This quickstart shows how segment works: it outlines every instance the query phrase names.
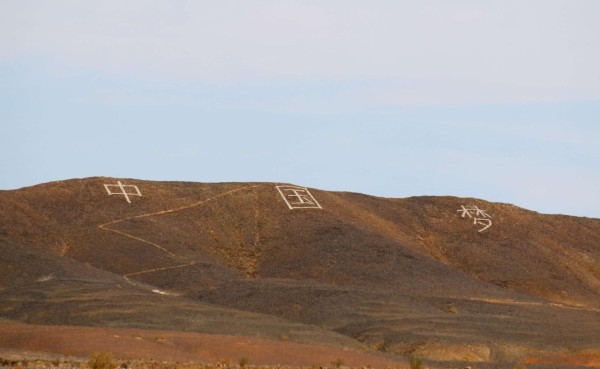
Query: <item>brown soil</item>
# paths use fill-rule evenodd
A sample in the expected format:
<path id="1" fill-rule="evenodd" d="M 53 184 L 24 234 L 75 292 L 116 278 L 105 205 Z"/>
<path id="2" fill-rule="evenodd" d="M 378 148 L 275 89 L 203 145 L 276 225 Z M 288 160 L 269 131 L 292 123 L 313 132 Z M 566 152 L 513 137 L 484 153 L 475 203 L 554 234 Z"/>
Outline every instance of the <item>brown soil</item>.
<path id="1" fill-rule="evenodd" d="M 522 363 L 526 365 L 537 364 L 568 366 L 573 366 L 600 367 L 600 351 L 590 352 L 592 351 L 582 351 L 584 352 L 568 353 L 564 353 L 547 357 L 538 357 L 525 359 Z"/>
<path id="2" fill-rule="evenodd" d="M 153 360 L 157 361 L 237 364 L 241 358 L 247 358 L 253 365 L 276 365 L 305 367 L 315 365 L 328 366 L 340 358 L 346 366 L 357 367 L 369 365 L 375 368 L 391 367 L 396 368 L 408 367 L 406 363 L 359 351 L 355 349 L 269 340 L 261 338 L 150 330 L 31 325 L 14 322 L 0 322 L 0 352 L 20 350 L 24 352 L 37 352 L 64 356 L 87 357 L 95 352 L 111 353 L 116 360 Z"/>
<path id="3" fill-rule="evenodd" d="M 453 197 L 378 198 L 360 194 L 310 190 L 323 209 L 289 209 L 273 183 L 204 183 L 154 182 L 120 178 L 121 182 L 139 187 L 143 196 L 131 196 L 131 204 L 122 196 L 108 196 L 104 184 L 117 182 L 115 178 L 90 178 L 49 183 L 13 191 L 0 191 L 0 318 L 32 324 L 133 328 L 243 336 L 324 346 L 365 347 L 404 357 L 416 355 L 436 360 L 513 364 L 532 357 L 554 357 L 563 352 L 584 353 L 600 350 L 600 220 L 540 214 L 511 205 Z M 483 210 L 482 220 L 460 215 L 461 206 Z"/>

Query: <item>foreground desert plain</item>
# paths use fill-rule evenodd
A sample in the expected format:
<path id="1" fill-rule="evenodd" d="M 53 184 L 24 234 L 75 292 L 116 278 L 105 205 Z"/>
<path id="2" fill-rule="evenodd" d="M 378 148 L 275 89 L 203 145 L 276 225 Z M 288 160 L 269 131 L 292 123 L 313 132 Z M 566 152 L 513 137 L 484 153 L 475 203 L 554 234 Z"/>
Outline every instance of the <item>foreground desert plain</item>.
<path id="1" fill-rule="evenodd" d="M 93 352 L 111 353 L 115 363 L 132 367 L 223 367 L 248 366 L 409 368 L 409 358 L 422 358 L 424 368 L 600 367 L 600 220 L 556 215 L 544 215 L 511 205 L 454 197 L 378 198 L 361 194 L 321 191 L 287 184 L 154 182 L 131 179 L 89 178 L 48 183 L 18 190 L 0 191 L 0 366 L 83 366 Z"/>

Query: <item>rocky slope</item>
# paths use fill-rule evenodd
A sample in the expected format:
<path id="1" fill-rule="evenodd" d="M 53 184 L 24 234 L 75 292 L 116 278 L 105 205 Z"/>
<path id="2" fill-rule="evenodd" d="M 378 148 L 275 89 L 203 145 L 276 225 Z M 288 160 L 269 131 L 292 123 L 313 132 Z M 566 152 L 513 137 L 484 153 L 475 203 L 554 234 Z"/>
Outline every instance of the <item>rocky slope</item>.
<path id="1" fill-rule="evenodd" d="M 595 355 L 600 352 L 600 220 L 537 213 L 506 204 L 451 197 L 429 197 L 386 199 L 359 194 L 330 192 L 272 183 L 225 183 L 213 184 L 141 181 L 132 179 L 92 178 L 49 183 L 13 191 L 0 191 L 0 313 L 3 318 L 37 324 L 87 325 L 162 329 L 281 338 L 299 342 L 367 347 L 396 355 L 420 355 L 432 360 L 489 363 L 509 363 L 564 354 Z"/>

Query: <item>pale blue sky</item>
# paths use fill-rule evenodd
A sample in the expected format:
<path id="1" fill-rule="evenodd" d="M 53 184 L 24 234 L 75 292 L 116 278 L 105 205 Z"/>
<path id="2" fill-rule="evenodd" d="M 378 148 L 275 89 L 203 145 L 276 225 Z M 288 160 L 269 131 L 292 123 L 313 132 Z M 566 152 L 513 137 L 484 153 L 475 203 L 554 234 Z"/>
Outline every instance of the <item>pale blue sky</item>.
<path id="1" fill-rule="evenodd" d="M 600 1 L 485 1 L 252 1 L 4 1 L 0 2 L 0 189 L 12 189 L 54 180 L 92 176 L 106 176 L 210 182 L 233 181 L 289 182 L 323 189 L 361 192 L 378 196 L 457 195 L 511 203 L 538 211 L 600 218 L 600 22 Z"/>

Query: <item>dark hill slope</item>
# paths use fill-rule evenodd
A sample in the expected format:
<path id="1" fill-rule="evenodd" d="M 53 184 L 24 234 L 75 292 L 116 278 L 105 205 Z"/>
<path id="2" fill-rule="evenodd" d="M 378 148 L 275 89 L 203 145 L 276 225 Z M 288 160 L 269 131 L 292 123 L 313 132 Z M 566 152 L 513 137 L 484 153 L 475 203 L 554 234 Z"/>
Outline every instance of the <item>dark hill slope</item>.
<path id="1" fill-rule="evenodd" d="M 340 344 L 351 347 L 356 345 L 348 338 L 319 328 L 284 320 L 271 316 L 238 310 L 205 303 L 139 283 L 133 285 L 121 276 L 94 268 L 90 266 L 31 247 L 25 246 L 0 237 L 0 253 L 2 257 L 2 267 L 0 271 L 0 317 L 33 324 L 56 325 L 79 325 L 193 331 L 216 334 L 245 335 L 279 339 L 284 336 L 299 342 L 330 344 Z"/>
<path id="2" fill-rule="evenodd" d="M 515 360 L 529 355 L 566 350 L 600 349 L 600 220 L 539 214 L 505 204 L 489 203 L 481 200 L 446 197 L 386 199 L 357 194 L 309 190 L 322 208 L 290 209 L 274 183 L 233 183 L 209 184 L 120 180 L 125 184 L 138 186 L 142 196 L 131 196 L 129 204 L 123 195 L 108 195 L 104 185 L 118 183 L 114 178 L 94 178 L 50 183 L 14 191 L 0 191 L 0 234 L 6 242 L 53 256 L 57 268 L 40 269 L 37 278 L 52 274 L 58 278 L 86 265 L 120 280 L 124 289 L 144 290 L 159 289 L 184 296 L 151 296 L 178 299 L 271 315 L 332 330 L 362 340 L 374 348 L 404 354 L 419 353 L 432 358 L 489 361 Z M 0 274 L 5 290 L 0 293 L 0 303 L 17 290 L 34 293 L 30 284 L 18 284 L 23 277 L 13 272 Z M 300 200 L 292 190 L 281 189 L 289 202 Z M 25 320 L 11 304 L 10 316 Z M 86 312 L 82 310 L 76 324 L 85 324 Z M 26 261 L 16 258 L 11 263 L 17 267 Z"/>

